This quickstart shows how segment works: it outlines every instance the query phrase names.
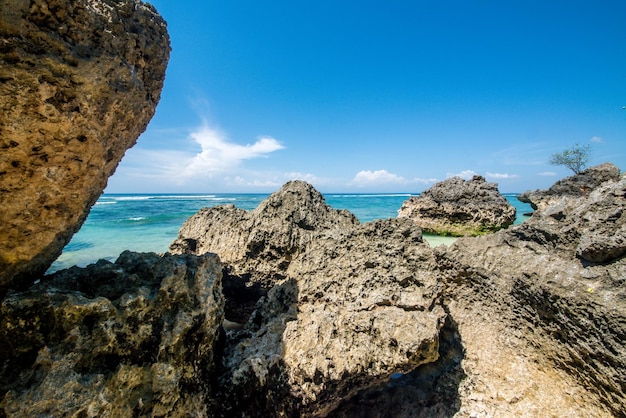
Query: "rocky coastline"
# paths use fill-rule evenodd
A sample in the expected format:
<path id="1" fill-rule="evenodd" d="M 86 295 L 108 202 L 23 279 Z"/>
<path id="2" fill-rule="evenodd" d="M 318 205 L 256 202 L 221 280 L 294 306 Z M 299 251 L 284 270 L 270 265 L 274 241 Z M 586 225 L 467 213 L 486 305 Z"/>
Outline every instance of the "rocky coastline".
<path id="1" fill-rule="evenodd" d="M 289 182 L 251 213 L 229 206 L 203 209 L 184 224 L 168 255 L 123 253 L 115 264 L 103 261 L 85 268 L 73 268 L 42 277 L 26 291 L 9 291 L 0 311 L 1 368 L 0 407 L 5 416 L 81 414 L 85 416 L 149 415 L 182 416 L 191 410 L 202 416 L 402 416 L 579 416 L 623 416 L 626 372 L 624 258 L 626 177 L 604 181 L 586 195 L 538 210 L 523 224 L 477 238 L 462 238 L 449 247 L 432 248 L 422 240 L 420 228 L 409 219 L 399 218 L 360 224 L 350 213 L 329 208 L 316 190 L 302 181 Z"/>
<path id="2" fill-rule="evenodd" d="M 626 417 L 626 175 L 609 162 L 560 181 L 548 190 L 521 195 L 536 210 L 522 225 L 510 226 L 513 217 L 493 184 L 478 176 L 468 181 L 453 178 L 435 186 L 419 201 L 408 202 L 400 217 L 361 224 L 350 212 L 332 209 L 308 182 L 290 181 L 249 213 L 230 205 L 203 209 L 186 221 L 167 254 L 123 252 L 118 259 L 42 275 L 81 224 L 124 153 L 145 128 L 159 99 L 170 49 L 165 23 L 153 8 L 137 0 L 50 0 L 46 3 L 11 0 L 0 6 L 0 28 L 6 41 L 0 49 L 3 117 L 0 162 L 1 244 L 0 251 L 0 417 L 49 416 L 108 417 L 489 417 L 493 416 Z M 422 230 L 467 235 L 448 247 L 432 247 L 422 239 Z"/>

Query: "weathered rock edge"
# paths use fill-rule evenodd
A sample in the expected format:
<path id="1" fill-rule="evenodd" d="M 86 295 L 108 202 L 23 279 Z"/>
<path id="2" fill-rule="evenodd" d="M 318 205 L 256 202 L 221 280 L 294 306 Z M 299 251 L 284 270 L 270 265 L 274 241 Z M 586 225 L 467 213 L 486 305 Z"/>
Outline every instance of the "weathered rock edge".
<path id="1" fill-rule="evenodd" d="M 49 267 L 82 224 L 127 149 L 133 145 L 152 117 L 160 97 L 170 50 L 166 24 L 153 7 L 136 0 L 46 0 L 6 0 L 0 4 L 0 208 L 0 296 L 10 286 L 26 287 Z"/>
<path id="2" fill-rule="evenodd" d="M 418 196 L 411 197 L 404 202 L 398 212 L 398 217 L 410 218 L 426 233 L 441 235 L 462 236 L 476 236 L 496 231 L 509 226 L 515 221 L 516 210 L 499 191 L 496 183 L 487 183 L 484 177 L 476 175 L 471 179 L 465 181 L 459 177 L 453 177 L 436 184 Z"/>

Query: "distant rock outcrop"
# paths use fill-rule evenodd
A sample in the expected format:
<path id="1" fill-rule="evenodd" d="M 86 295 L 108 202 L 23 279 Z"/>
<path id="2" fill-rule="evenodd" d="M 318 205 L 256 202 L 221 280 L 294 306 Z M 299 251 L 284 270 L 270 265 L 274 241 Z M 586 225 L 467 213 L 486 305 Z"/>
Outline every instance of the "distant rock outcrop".
<path id="1" fill-rule="evenodd" d="M 563 179 L 558 181 L 547 190 L 542 190 L 528 191 L 519 195 L 518 199 L 525 203 L 529 203 L 534 210 L 543 209 L 552 204 L 559 201 L 563 198 L 576 198 L 586 196 L 593 190 L 606 181 L 617 181 L 620 177 L 620 172 L 619 168 L 609 162 L 589 168 L 578 174 Z"/>
<path id="2" fill-rule="evenodd" d="M 499 192 L 496 183 L 489 183 L 481 176 L 474 176 L 472 179 L 465 181 L 459 177 L 453 177 L 436 184 L 418 196 L 412 197 L 405 201 L 399 211 L 397 216 L 410 218 L 426 233 L 441 235 L 464 236 L 474 236 L 496 231 L 512 224 L 515 220 L 516 210 Z"/>
<path id="3" fill-rule="evenodd" d="M 0 5 L 0 177 L 0 296 L 8 286 L 26 286 L 47 269 L 81 225 L 126 151 L 145 129 L 159 100 L 170 50 L 166 24 L 152 6 L 136 0 L 109 1 L 105 0 L 57 0 L 37 1 L 7 0 Z"/>

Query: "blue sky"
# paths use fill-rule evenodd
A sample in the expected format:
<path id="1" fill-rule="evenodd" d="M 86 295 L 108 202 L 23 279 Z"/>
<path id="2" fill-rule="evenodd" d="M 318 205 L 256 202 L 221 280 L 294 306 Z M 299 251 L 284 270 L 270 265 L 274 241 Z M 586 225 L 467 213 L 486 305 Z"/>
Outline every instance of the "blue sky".
<path id="1" fill-rule="evenodd" d="M 137 192 L 273 192 L 290 179 L 308 180 L 322 192 L 419 192 L 450 176 L 480 174 L 497 183 L 503 193 L 546 187 L 570 173 L 564 168 L 548 165 L 549 156 L 575 144 L 591 145 L 592 165 L 610 161 L 626 170 L 626 1 L 620 0 L 575 1 L 495 0 L 457 1 L 260 1 L 152 0 L 153 4 L 167 21 L 173 49 L 160 104 L 146 132 L 123 159 L 105 192 L 114 193 Z"/>

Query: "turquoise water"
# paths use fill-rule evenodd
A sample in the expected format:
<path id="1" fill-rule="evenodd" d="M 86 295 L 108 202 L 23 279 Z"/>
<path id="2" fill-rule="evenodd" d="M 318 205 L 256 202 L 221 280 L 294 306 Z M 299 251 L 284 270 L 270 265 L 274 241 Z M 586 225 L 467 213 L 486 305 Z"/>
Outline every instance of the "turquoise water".
<path id="1" fill-rule="evenodd" d="M 127 250 L 142 252 L 165 252 L 176 237 L 179 229 L 185 220 L 201 208 L 231 203 L 245 210 L 252 210 L 270 194 L 136 194 L 132 195 L 120 194 L 104 194 L 95 204 L 82 228 L 65 248 L 62 255 L 50 268 L 50 272 L 76 265 L 84 266 L 100 259 L 115 260 L 122 251 Z M 327 203 L 337 209 L 348 209 L 362 222 L 395 217 L 403 202 L 409 198 L 411 194 L 331 194 L 324 194 Z M 523 221 L 522 213 L 531 211 L 530 206 L 520 202 L 512 195 L 505 196 L 518 210 L 517 224 Z M 424 236 L 432 245 L 449 244 L 455 238 L 430 236 Z"/>

